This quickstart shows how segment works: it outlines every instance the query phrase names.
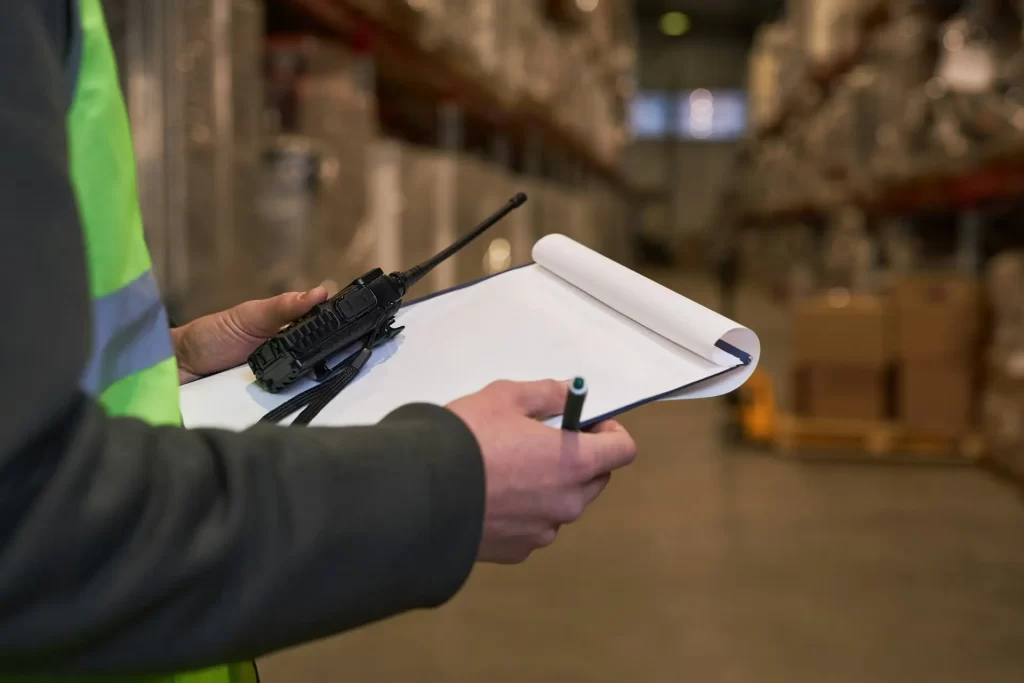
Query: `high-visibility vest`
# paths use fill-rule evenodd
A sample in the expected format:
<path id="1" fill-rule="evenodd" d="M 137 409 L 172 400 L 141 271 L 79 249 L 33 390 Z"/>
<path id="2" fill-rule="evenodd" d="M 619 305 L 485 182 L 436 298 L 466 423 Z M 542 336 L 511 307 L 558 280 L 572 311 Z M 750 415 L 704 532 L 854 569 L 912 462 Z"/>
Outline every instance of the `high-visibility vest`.
<path id="1" fill-rule="evenodd" d="M 100 0 L 69 0 L 77 14 L 67 81 L 74 95 L 67 119 L 70 170 L 84 235 L 92 300 L 93 340 L 91 359 L 82 379 L 82 388 L 99 401 L 110 415 L 135 417 L 155 425 L 180 425 L 178 371 L 170 337 L 167 314 L 151 269 L 151 258 L 145 242 L 138 196 L 134 154 L 127 112 L 119 81 L 117 67 Z M 253 663 L 240 663 L 172 675 L 87 678 L 94 683 L 250 683 L 258 680 Z M 25 678 L 25 682 L 41 683 L 79 680 L 75 677 Z M 6 683 L 22 680 L 1 678 Z"/>

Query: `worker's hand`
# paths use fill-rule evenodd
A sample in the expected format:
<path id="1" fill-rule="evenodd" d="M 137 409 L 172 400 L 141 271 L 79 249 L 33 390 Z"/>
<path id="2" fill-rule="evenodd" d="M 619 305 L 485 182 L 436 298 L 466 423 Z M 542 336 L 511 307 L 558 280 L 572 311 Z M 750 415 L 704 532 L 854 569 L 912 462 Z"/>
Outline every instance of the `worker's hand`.
<path id="1" fill-rule="evenodd" d="M 486 476 L 486 506 L 483 536 L 478 556 L 480 561 L 510 564 L 523 561 L 535 550 L 552 543 L 561 525 L 576 521 L 606 486 L 613 471 L 632 463 L 636 453 L 635 443 L 626 430 L 616 422 L 607 421 L 588 433 L 568 432 L 544 425 L 541 421 L 562 413 L 568 389 L 567 382 L 547 381 L 520 383 L 499 381 L 474 394 L 455 401 L 447 407 L 461 418 L 475 435 L 482 451 Z"/>
<path id="2" fill-rule="evenodd" d="M 225 311 L 199 318 L 182 327 L 173 329 L 172 336 L 179 368 L 179 380 L 182 385 L 201 377 L 241 365 L 256 348 L 279 332 L 281 328 L 309 311 L 315 305 L 323 302 L 329 297 L 325 287 L 317 287 L 307 292 L 286 293 L 269 299 L 250 301 Z"/>

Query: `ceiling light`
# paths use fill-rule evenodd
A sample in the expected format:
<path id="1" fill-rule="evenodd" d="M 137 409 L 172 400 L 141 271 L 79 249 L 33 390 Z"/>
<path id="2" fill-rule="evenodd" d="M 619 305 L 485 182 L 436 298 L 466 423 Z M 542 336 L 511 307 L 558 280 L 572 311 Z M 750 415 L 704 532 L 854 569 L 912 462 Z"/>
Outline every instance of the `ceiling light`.
<path id="1" fill-rule="evenodd" d="M 668 36 L 676 37 L 681 36 L 689 30 L 690 26 L 690 19 L 686 14 L 676 11 L 664 13 L 661 18 L 659 23 L 662 33 Z"/>

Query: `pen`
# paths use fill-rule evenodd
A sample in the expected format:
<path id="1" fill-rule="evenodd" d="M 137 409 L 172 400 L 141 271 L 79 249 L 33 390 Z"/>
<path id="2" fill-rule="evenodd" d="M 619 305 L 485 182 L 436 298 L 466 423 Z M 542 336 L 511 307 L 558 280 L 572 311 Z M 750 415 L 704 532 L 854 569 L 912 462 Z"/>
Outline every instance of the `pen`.
<path id="1" fill-rule="evenodd" d="M 587 392 L 587 384 L 584 378 L 580 377 L 576 377 L 570 385 L 563 413 L 562 429 L 570 431 L 579 431 L 581 415 Z"/>

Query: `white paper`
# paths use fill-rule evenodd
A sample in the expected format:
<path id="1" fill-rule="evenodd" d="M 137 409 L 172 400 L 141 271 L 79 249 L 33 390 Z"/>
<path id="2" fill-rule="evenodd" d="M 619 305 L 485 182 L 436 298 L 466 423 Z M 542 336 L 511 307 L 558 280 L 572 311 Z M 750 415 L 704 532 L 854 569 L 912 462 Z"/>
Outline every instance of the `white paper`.
<path id="1" fill-rule="evenodd" d="M 721 315 L 562 235 L 555 234 L 546 236 L 537 242 L 533 251 L 534 261 L 640 324 L 717 364 L 725 366 L 734 362 L 734 356 L 714 345 L 721 340 L 756 357 L 760 351 L 758 338 L 752 331 Z"/>
<path id="2" fill-rule="evenodd" d="M 358 378 L 313 421 L 313 426 L 373 424 L 401 405 L 417 401 L 443 405 L 501 378 L 520 381 L 585 376 L 590 388 L 583 415 L 585 421 L 617 412 L 652 398 L 693 398 L 721 394 L 740 385 L 753 370 L 759 350 L 755 334 L 642 277 L 631 279 L 612 269 L 606 277 L 619 279 L 631 292 L 615 300 L 624 309 L 655 296 L 664 304 L 666 317 L 692 315 L 707 330 L 677 337 L 694 340 L 711 358 L 687 349 L 652 328 L 679 332 L 685 325 L 679 321 L 651 320 L 651 330 L 634 320 L 651 312 L 644 305 L 627 316 L 538 264 L 510 271 L 465 288 L 405 307 L 397 317 L 397 324 L 407 326 L 400 336 L 377 350 Z M 182 387 L 182 410 L 186 426 L 245 429 L 291 396 L 314 385 L 310 379 L 299 382 L 288 391 L 272 395 L 257 387 L 247 365 Z M 577 282 L 596 289 L 602 278 L 575 263 L 571 257 L 590 258 L 591 251 L 563 237 L 535 252 L 556 269 L 567 265 Z M 706 342 L 718 333 L 733 334 L 755 344 L 741 349 L 755 357 L 750 366 L 739 368 L 737 358 L 713 353 Z M 702 380 L 706 382 L 673 395 L 673 391 Z M 594 267 L 606 269 L 608 264 L 593 260 Z"/>

